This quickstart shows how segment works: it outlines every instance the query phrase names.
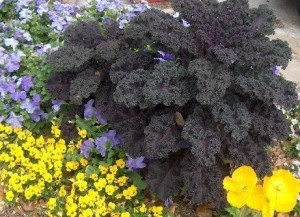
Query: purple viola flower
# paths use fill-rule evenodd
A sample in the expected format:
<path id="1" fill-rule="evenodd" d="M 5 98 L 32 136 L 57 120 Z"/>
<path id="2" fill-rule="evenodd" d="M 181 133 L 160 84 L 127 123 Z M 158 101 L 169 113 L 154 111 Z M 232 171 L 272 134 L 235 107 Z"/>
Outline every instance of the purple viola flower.
<path id="1" fill-rule="evenodd" d="M 89 157 L 89 153 L 92 148 L 94 148 L 94 143 L 90 140 L 85 140 L 82 144 L 80 148 L 82 154 L 87 158 Z"/>
<path id="2" fill-rule="evenodd" d="M 39 122 L 42 118 L 46 118 L 47 117 L 44 111 L 40 109 L 36 109 L 31 115 L 31 119 L 36 122 Z"/>
<path id="3" fill-rule="evenodd" d="M 165 53 L 165 52 L 159 50 L 158 53 L 159 53 L 161 57 L 157 58 L 153 58 L 155 59 L 161 61 L 159 62 L 171 61 L 175 61 L 176 59 L 175 55 L 169 53 Z"/>
<path id="4" fill-rule="evenodd" d="M 110 142 L 110 141 L 106 136 L 102 136 L 98 138 L 95 141 L 96 148 L 100 153 L 102 157 L 105 157 L 106 155 L 106 148 L 105 144 L 106 142 Z"/>
<path id="5" fill-rule="evenodd" d="M 104 25 L 108 25 L 112 23 L 112 19 L 110 18 L 104 18 L 102 21 L 102 22 Z"/>
<path id="6" fill-rule="evenodd" d="M 46 44 L 46 45 L 41 46 L 43 47 L 40 46 L 39 45 L 37 50 L 35 50 L 34 54 L 35 56 L 39 56 L 46 53 L 50 50 L 52 49 L 50 48 L 52 48 L 50 44 Z"/>
<path id="7" fill-rule="evenodd" d="M 172 205 L 173 203 L 172 196 L 168 197 L 165 201 L 165 203 L 164 203 L 166 207 L 168 207 Z"/>
<path id="8" fill-rule="evenodd" d="M 11 94 L 11 99 L 15 100 L 13 101 L 25 100 L 27 96 L 25 91 L 19 91 Z"/>
<path id="9" fill-rule="evenodd" d="M 128 161 L 127 159 L 126 165 L 129 171 L 136 171 L 136 170 L 144 168 L 147 165 L 142 161 L 144 161 L 144 157 L 132 158 L 129 156 L 128 157 Z"/>
<path id="10" fill-rule="evenodd" d="M 18 46 L 19 42 L 13 38 L 7 38 L 3 40 L 5 41 L 4 42 L 5 46 L 9 47 L 9 46 L 13 48 L 14 51 L 17 46 Z"/>
<path id="11" fill-rule="evenodd" d="M 84 112 L 84 118 L 86 119 L 90 119 L 94 117 L 95 112 L 95 108 L 93 106 L 94 100 L 92 99 L 90 100 L 86 103 L 84 107 L 85 107 Z"/>
<path id="12" fill-rule="evenodd" d="M 104 11 L 107 7 L 106 5 L 101 2 L 100 2 L 96 5 L 96 9 L 100 12 Z"/>
<path id="13" fill-rule="evenodd" d="M 190 27 L 191 26 L 186 20 L 182 19 L 182 25 L 185 27 Z"/>
<path id="14" fill-rule="evenodd" d="M 62 100 L 52 100 L 52 108 L 55 113 L 59 111 L 61 106 L 62 105 L 66 103 Z"/>
<path id="15" fill-rule="evenodd" d="M 0 123 L 4 121 L 3 120 L 6 118 L 4 116 L 0 115 Z"/>
<path id="16" fill-rule="evenodd" d="M 120 145 L 120 138 L 116 131 L 114 130 L 110 130 L 104 134 L 102 135 L 106 137 L 107 137 L 112 144 L 112 148 L 113 147 Z"/>
<path id="17" fill-rule="evenodd" d="M 281 67 L 279 66 L 273 66 L 275 67 L 271 67 L 271 71 L 274 73 L 272 74 L 279 75 Z"/>
<path id="18" fill-rule="evenodd" d="M 12 72 L 19 70 L 20 66 L 19 62 L 16 62 L 9 60 L 4 67 L 7 71 L 11 73 Z"/>
<path id="19" fill-rule="evenodd" d="M 47 4 L 41 4 L 39 5 L 38 5 L 36 10 L 38 15 L 41 16 L 45 13 L 48 13 L 49 9 Z"/>
<path id="20" fill-rule="evenodd" d="M 35 106 L 39 106 L 41 101 L 41 96 L 38 94 L 34 94 L 33 99 L 32 97 L 33 103 Z"/>
<path id="21" fill-rule="evenodd" d="M 27 92 L 28 91 L 34 86 L 33 84 L 32 77 L 28 75 L 21 78 L 21 85 L 23 90 Z"/>
<path id="22" fill-rule="evenodd" d="M 19 17 L 20 17 L 22 21 L 20 22 L 26 22 L 32 18 L 32 11 L 26 8 L 23 8 L 19 13 Z"/>
<path id="23" fill-rule="evenodd" d="M 22 127 L 22 123 L 23 119 L 22 115 L 16 116 L 14 112 L 11 112 L 9 117 L 6 119 L 6 123 L 10 124 L 13 127 L 19 128 Z"/>
<path id="24" fill-rule="evenodd" d="M 20 108 L 26 110 L 29 114 L 33 114 L 36 109 L 38 109 L 40 108 L 36 106 L 31 99 L 28 98 L 24 100 L 20 106 Z"/>
<path id="25" fill-rule="evenodd" d="M 45 0 L 36 0 L 35 3 L 35 5 L 36 7 L 42 5 L 42 4 L 46 4 L 48 2 Z"/>
<path id="26" fill-rule="evenodd" d="M 14 53 L 10 54 L 10 55 L 5 66 L 4 67 L 8 72 L 12 72 L 16 71 L 20 68 L 20 64 L 19 64 L 21 60 L 21 57 L 26 55 L 21 51 L 16 52 L 18 53 Z"/>
<path id="27" fill-rule="evenodd" d="M 18 13 L 22 8 L 27 8 L 32 0 L 18 0 L 17 3 L 16 8 Z"/>
<path id="28" fill-rule="evenodd" d="M 84 118 L 86 119 L 90 119 L 94 117 L 96 117 L 99 123 L 101 123 L 103 125 L 107 125 L 107 120 L 104 119 L 101 114 L 97 109 L 93 107 L 94 100 L 92 99 L 90 100 L 86 103 L 84 107 L 85 107 L 84 112 Z"/>
<path id="29" fill-rule="evenodd" d="M 16 92 L 17 85 L 16 84 L 14 81 L 6 81 L 8 82 L 4 83 L 2 88 L 3 88 L 4 93 L 8 93 L 12 94 Z"/>
<path id="30" fill-rule="evenodd" d="M 119 28 L 122 29 L 124 28 L 127 23 L 129 23 L 129 21 L 125 19 L 121 19 L 119 22 Z"/>

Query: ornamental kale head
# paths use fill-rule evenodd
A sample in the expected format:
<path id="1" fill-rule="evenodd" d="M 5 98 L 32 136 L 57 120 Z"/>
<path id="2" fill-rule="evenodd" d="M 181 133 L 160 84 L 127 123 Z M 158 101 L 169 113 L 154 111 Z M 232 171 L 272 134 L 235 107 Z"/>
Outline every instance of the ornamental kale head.
<path id="1" fill-rule="evenodd" d="M 98 28 L 95 23 L 87 23 L 69 27 L 65 36 L 66 42 L 64 46 L 50 55 L 49 60 L 54 69 L 53 75 L 49 78 L 47 88 L 58 99 L 68 99 L 72 103 L 79 105 L 94 98 L 96 107 L 101 111 L 102 115 L 121 136 L 123 147 L 131 157 L 143 156 L 150 159 L 146 178 L 152 194 L 163 200 L 176 193 L 180 187 L 185 186 L 194 203 L 213 202 L 220 208 L 224 203 L 221 180 L 231 169 L 224 159 L 229 159 L 234 167 L 244 164 L 253 166 L 262 176 L 270 172 L 270 163 L 266 151 L 266 147 L 286 138 L 289 133 L 289 125 L 283 113 L 278 107 L 289 109 L 293 107 L 297 98 L 294 84 L 273 73 L 271 69 L 275 66 L 286 67 L 291 57 L 291 51 L 286 42 L 279 40 L 271 40 L 267 37 L 274 32 L 274 15 L 266 6 L 250 9 L 247 0 L 229 0 L 219 3 L 207 0 L 172 0 L 172 7 L 180 13 L 177 18 L 156 9 L 149 9 L 132 19 L 129 25 L 122 30 L 110 34 L 110 27 Z M 87 30 L 92 32 L 86 35 Z"/>

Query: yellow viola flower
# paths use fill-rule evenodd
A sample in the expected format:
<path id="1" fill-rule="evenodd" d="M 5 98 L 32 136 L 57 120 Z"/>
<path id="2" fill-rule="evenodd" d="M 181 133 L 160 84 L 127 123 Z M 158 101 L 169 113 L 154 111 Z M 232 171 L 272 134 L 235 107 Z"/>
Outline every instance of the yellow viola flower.
<path id="1" fill-rule="evenodd" d="M 300 192 L 300 180 L 296 179 L 292 174 L 290 171 L 282 169 L 281 169 L 277 171 L 274 171 L 272 176 L 270 177 L 266 177 L 264 178 L 263 189 L 265 195 L 270 204 L 271 208 L 278 212 L 286 213 L 292 211 L 296 204 L 297 200 L 298 193 Z"/>
<path id="2" fill-rule="evenodd" d="M 61 198 L 62 197 L 66 196 L 67 192 L 66 191 L 65 186 L 61 186 L 59 191 L 58 194 Z"/>
<path id="3" fill-rule="evenodd" d="M 131 216 L 129 212 L 123 212 L 122 214 L 121 212 L 121 217 L 130 217 Z"/>
<path id="4" fill-rule="evenodd" d="M 111 166 L 109 167 L 109 171 L 113 174 L 116 174 L 118 170 L 118 166 L 116 165 Z"/>
<path id="5" fill-rule="evenodd" d="M 7 191 L 5 197 L 7 201 L 12 201 L 14 198 L 14 193 L 12 191 L 8 191 L 8 193 Z"/>
<path id="6" fill-rule="evenodd" d="M 107 173 L 108 171 L 108 167 L 107 166 L 99 165 L 99 167 L 98 167 L 100 171 L 101 174 L 103 175 Z"/>
<path id="7" fill-rule="evenodd" d="M 106 191 L 107 195 L 111 195 L 109 196 L 113 195 L 114 191 L 115 193 L 115 189 L 113 185 L 107 185 L 105 188 L 105 193 Z"/>
<path id="8" fill-rule="evenodd" d="M 120 168 L 122 168 L 120 169 L 124 168 L 126 163 L 125 162 L 123 159 L 119 159 L 116 161 L 116 165 Z"/>
<path id="9" fill-rule="evenodd" d="M 87 131 L 85 130 L 78 130 L 78 135 L 82 138 L 86 138 L 87 134 Z"/>
<path id="10" fill-rule="evenodd" d="M 120 186 L 124 186 L 129 178 L 125 176 L 122 176 L 118 178 L 117 181 L 117 182 Z"/>
<path id="11" fill-rule="evenodd" d="M 88 165 L 88 160 L 87 160 L 83 158 L 81 158 L 80 161 L 81 165 L 85 167 L 86 166 Z"/>
<path id="12" fill-rule="evenodd" d="M 254 170 L 249 166 L 241 166 L 234 171 L 231 178 L 228 176 L 224 178 L 223 182 L 223 186 L 226 191 L 227 189 L 227 200 L 231 205 L 235 207 L 240 208 L 247 204 L 248 200 L 254 189 L 258 181 L 258 179 Z"/>
<path id="13" fill-rule="evenodd" d="M 49 198 L 48 202 L 47 203 L 48 208 L 51 210 L 55 209 L 56 205 L 56 199 L 54 198 Z"/>

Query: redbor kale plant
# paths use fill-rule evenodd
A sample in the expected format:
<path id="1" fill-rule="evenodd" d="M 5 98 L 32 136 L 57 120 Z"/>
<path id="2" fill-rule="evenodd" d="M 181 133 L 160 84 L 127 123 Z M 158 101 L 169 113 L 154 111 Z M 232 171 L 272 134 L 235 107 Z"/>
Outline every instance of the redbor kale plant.
<path id="1" fill-rule="evenodd" d="M 247 0 L 228 0 L 221 3 L 205 0 L 172 0 L 172 7 L 180 13 L 177 18 L 155 9 L 148 10 L 134 18 L 125 29 L 119 31 L 114 23 L 102 28 L 95 22 L 79 23 L 65 31 L 65 45 L 48 57 L 49 61 L 55 70 L 47 82 L 47 89 L 58 99 L 68 100 L 78 107 L 90 99 L 95 99 L 95 105 L 112 126 L 121 136 L 124 148 L 131 157 L 144 156 L 150 160 L 146 177 L 151 194 L 163 200 L 176 193 L 184 185 L 195 203 L 212 202 L 219 208 L 224 202 L 224 193 L 222 189 L 222 180 L 229 170 L 228 158 L 234 167 L 242 165 L 251 165 L 262 176 L 270 172 L 270 163 L 265 149 L 279 140 L 285 139 L 289 133 L 289 125 L 283 114 L 276 106 L 292 109 L 297 97 L 294 84 L 273 73 L 271 68 L 277 66 L 286 67 L 291 57 L 291 50 L 286 42 L 279 40 L 270 40 L 267 36 L 273 34 L 275 16 L 266 6 L 250 9 Z"/>

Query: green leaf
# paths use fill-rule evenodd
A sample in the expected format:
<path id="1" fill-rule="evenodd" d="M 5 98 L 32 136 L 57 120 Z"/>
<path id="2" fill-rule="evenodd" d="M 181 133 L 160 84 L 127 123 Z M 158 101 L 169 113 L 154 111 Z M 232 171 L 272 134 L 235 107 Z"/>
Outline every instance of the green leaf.
<path id="1" fill-rule="evenodd" d="M 128 175 L 129 179 L 138 189 L 143 190 L 146 188 L 146 183 L 138 173 L 133 172 L 129 174 Z"/>
<path id="2" fill-rule="evenodd" d="M 93 174 L 99 174 L 99 169 L 98 168 L 94 166 L 88 165 L 86 168 L 85 173 L 87 177 L 89 177 Z"/>

